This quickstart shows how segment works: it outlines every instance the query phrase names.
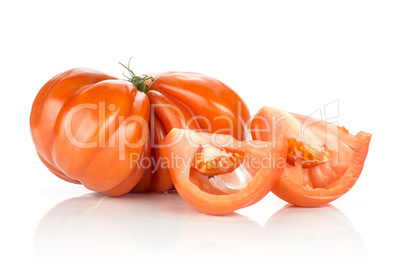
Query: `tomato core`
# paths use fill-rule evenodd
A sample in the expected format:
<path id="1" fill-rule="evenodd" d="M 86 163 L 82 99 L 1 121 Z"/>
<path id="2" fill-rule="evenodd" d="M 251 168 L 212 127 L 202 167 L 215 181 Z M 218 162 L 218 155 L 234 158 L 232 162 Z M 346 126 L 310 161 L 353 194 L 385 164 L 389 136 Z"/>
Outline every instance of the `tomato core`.
<path id="1" fill-rule="evenodd" d="M 192 163 L 192 168 L 199 173 L 208 176 L 213 176 L 232 172 L 241 165 L 245 157 L 245 153 L 241 149 L 219 148 L 211 146 L 205 148 L 201 145 L 200 145 L 194 156 L 194 160 Z"/>
<path id="2" fill-rule="evenodd" d="M 287 162 L 294 166 L 296 162 L 300 163 L 303 168 L 313 167 L 322 164 L 329 162 L 329 151 L 325 145 L 320 146 L 317 148 L 313 148 L 306 144 L 300 141 L 298 141 L 294 138 L 287 140 Z"/>

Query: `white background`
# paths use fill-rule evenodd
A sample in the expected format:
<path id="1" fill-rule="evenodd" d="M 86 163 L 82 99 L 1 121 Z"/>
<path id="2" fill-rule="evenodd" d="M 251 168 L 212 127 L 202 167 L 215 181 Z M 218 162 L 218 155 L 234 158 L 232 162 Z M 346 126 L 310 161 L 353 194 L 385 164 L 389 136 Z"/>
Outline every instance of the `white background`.
<path id="1" fill-rule="evenodd" d="M 128 266 L 189 267 L 221 264 L 226 266 L 323 267 L 329 265 L 358 268 L 363 264 L 375 267 L 401 267 L 401 200 L 402 178 L 400 171 L 401 161 L 402 19 L 401 1 L 181 1 L 37 1 L 2 1 L 0 5 L 0 82 L 1 200 L 0 242 L 2 246 L 0 267 L 37 267 L 61 265 L 76 267 L 92 266 L 105 267 Z M 111 198 L 89 192 L 81 186 L 69 184 L 53 176 L 38 159 L 29 132 L 29 116 L 32 103 L 41 86 L 54 75 L 74 67 L 88 67 L 119 76 L 123 70 L 116 62 L 127 62 L 132 55 L 136 73 L 176 70 L 199 72 L 218 78 L 232 87 L 245 99 L 253 114 L 266 105 L 308 115 L 334 101 L 340 103 L 337 121 L 355 133 L 360 129 L 373 134 L 368 157 L 362 174 L 354 188 L 331 206 L 315 209 L 283 208 L 287 204 L 271 194 L 257 204 L 226 217 L 211 217 L 196 212 L 175 194 L 148 194 Z"/>

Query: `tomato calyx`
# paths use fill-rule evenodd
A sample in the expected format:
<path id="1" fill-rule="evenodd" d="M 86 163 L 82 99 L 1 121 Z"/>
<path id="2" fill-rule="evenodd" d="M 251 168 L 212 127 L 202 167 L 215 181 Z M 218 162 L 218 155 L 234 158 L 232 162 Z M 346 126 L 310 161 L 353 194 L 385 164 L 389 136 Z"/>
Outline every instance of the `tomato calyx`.
<path id="1" fill-rule="evenodd" d="M 313 167 L 318 165 L 327 163 L 330 160 L 329 157 L 330 154 L 328 148 L 324 145 L 318 147 L 320 148 L 313 148 L 309 145 L 295 139 L 296 138 L 292 138 L 287 140 L 287 162 L 294 166 L 296 162 L 301 164 L 303 168 Z"/>
<path id="2" fill-rule="evenodd" d="M 128 79 L 128 81 L 134 84 L 137 89 L 138 90 L 145 93 L 148 91 L 148 86 L 146 82 L 148 80 L 154 81 L 154 78 L 151 76 L 145 75 L 145 74 L 141 76 L 136 76 L 134 72 L 131 70 L 130 66 L 131 58 L 130 58 L 127 66 L 126 66 L 120 62 L 118 63 L 121 65 L 128 71 L 129 75 L 130 76 L 125 75 L 125 73 L 123 73 L 123 76 Z"/>
<path id="3" fill-rule="evenodd" d="M 219 148 L 212 146 L 205 148 L 201 145 L 200 145 L 195 154 L 192 164 L 192 168 L 199 173 L 208 176 L 214 176 L 229 173 L 233 171 L 240 166 L 243 162 L 245 158 L 245 153 L 242 149 L 226 148 Z"/>

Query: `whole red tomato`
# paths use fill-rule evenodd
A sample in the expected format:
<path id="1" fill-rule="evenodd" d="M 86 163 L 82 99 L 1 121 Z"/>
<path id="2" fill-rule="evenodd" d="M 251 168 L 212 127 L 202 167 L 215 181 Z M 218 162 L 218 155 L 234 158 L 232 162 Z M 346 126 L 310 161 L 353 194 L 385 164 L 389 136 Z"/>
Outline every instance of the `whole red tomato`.
<path id="1" fill-rule="evenodd" d="M 173 186 L 167 167 L 164 163 L 158 147 L 165 135 L 173 128 L 184 128 L 224 134 L 230 134 L 240 141 L 246 138 L 246 122 L 249 118 L 249 110 L 240 97 L 231 89 L 220 81 L 204 75 L 195 73 L 175 72 L 162 73 L 154 78 L 146 76 L 137 76 L 127 67 L 130 74 L 129 82 L 96 71 L 87 69 L 73 69 L 59 74 L 46 83 L 39 92 L 33 104 L 30 118 L 31 134 L 39 156 L 42 161 L 53 174 L 69 182 L 82 184 L 88 189 L 115 196 L 124 194 L 130 191 L 163 191 L 170 190 Z"/>

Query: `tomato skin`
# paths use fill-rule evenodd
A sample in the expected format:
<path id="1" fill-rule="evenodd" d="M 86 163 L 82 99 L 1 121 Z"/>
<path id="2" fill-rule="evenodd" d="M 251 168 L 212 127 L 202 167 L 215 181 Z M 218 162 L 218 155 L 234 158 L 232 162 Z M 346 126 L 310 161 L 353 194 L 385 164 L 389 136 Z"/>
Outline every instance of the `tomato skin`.
<path id="1" fill-rule="evenodd" d="M 134 143 L 147 136 L 150 106 L 148 97 L 143 93 L 137 90 L 133 84 L 89 69 L 72 69 L 56 76 L 44 85 L 38 94 L 33 104 L 30 119 L 31 134 L 39 156 L 43 163 L 57 176 L 69 182 L 80 183 L 90 190 L 102 192 L 112 195 L 120 195 L 129 191 L 140 179 L 145 169 L 137 166 L 137 162 L 130 159 L 131 154 L 144 155 L 145 141 L 132 148 L 124 143 Z M 100 122 L 100 112 L 105 113 L 104 121 Z M 142 122 L 146 127 L 141 127 Z M 137 120 L 131 120 L 135 116 Z"/>
<path id="2" fill-rule="evenodd" d="M 264 145 L 264 148 L 258 148 L 255 143 L 248 141 L 239 141 L 228 135 L 215 135 L 214 139 L 218 141 L 229 141 L 228 144 L 233 148 L 239 148 L 246 153 L 246 160 L 248 163 L 246 174 L 251 174 L 252 178 L 247 185 L 242 187 L 235 191 L 229 192 L 223 192 L 212 185 L 203 183 L 198 180 L 201 174 L 196 172 L 191 166 L 191 162 L 200 145 L 204 145 L 211 144 L 211 134 L 200 132 L 196 132 L 180 129 L 172 129 L 162 142 L 161 153 L 168 163 L 170 172 L 175 188 L 184 200 L 196 209 L 204 213 L 212 215 L 222 215 L 230 213 L 238 209 L 252 205 L 262 199 L 272 188 L 279 178 L 283 170 L 284 165 L 279 164 L 286 162 L 286 146 L 284 141 L 277 141 L 277 146 L 273 148 L 271 143 L 257 143 L 259 146 Z M 259 160 L 263 164 L 264 158 L 269 155 L 273 156 L 272 161 L 277 164 L 270 166 L 254 165 L 250 165 L 251 161 Z M 178 156 L 190 165 L 182 165 L 180 161 L 176 162 Z M 237 176 L 236 174 L 230 173 L 229 176 Z M 187 142 L 191 139 L 191 143 Z"/>
<path id="3" fill-rule="evenodd" d="M 202 74 L 186 72 L 167 72 L 156 76 L 154 82 L 151 83 L 148 93 L 152 104 L 167 103 L 170 99 L 174 104 L 178 103 L 186 121 L 170 123 L 173 119 L 169 116 L 168 109 L 161 107 L 155 107 L 155 111 L 161 121 L 166 128 L 167 133 L 173 128 L 185 128 L 188 121 L 194 122 L 186 128 L 193 129 L 200 128 L 206 132 L 231 135 L 238 140 L 245 140 L 247 132 L 246 129 L 246 124 L 250 117 L 249 109 L 239 95 L 225 84 L 215 79 Z M 167 100 L 160 100 L 163 98 L 167 98 Z M 195 120 L 190 118 L 196 116 Z"/>
<path id="4" fill-rule="evenodd" d="M 287 118 L 278 124 L 278 126 L 285 129 L 284 139 L 300 138 L 300 132 L 303 122 L 312 121 L 311 130 L 305 131 L 317 136 L 309 141 L 317 140 L 324 143 L 323 139 L 339 142 L 339 150 L 338 155 L 340 159 L 333 159 L 340 163 L 334 164 L 331 163 L 321 164 L 334 173 L 330 174 L 323 173 L 321 176 L 327 178 L 329 182 L 321 184 L 316 183 L 311 187 L 307 187 L 300 182 L 306 178 L 298 178 L 296 174 L 309 172 L 310 168 L 294 167 L 288 164 L 272 191 L 276 195 L 282 199 L 297 206 L 312 207 L 324 205 L 337 199 L 346 193 L 353 187 L 360 175 L 363 169 L 364 163 L 368 153 L 371 134 L 360 131 L 355 136 L 350 134 L 344 127 L 340 128 L 327 122 L 314 119 L 308 117 L 279 110 L 274 108 L 264 107 L 257 114 L 251 123 L 252 137 L 256 140 L 270 141 L 273 137 L 271 129 L 275 123 L 273 121 L 281 116 L 285 116 Z M 344 153 L 342 148 L 349 148 L 350 152 Z M 322 129 L 332 129 L 327 133 L 321 132 Z M 340 136 L 333 137 L 334 133 Z M 298 169 L 299 173 L 294 170 Z"/>
<path id="5" fill-rule="evenodd" d="M 152 144 L 150 148 L 151 150 L 151 154 L 149 159 L 152 164 L 145 172 L 139 183 L 133 188 L 132 192 L 144 192 L 148 191 L 163 192 L 173 189 L 173 183 L 171 179 L 169 171 L 161 155 L 159 147 L 162 140 L 166 135 L 166 132 L 164 127 L 156 115 L 154 114 L 153 118 L 154 122 L 150 124 L 151 132 L 151 136 Z"/>

